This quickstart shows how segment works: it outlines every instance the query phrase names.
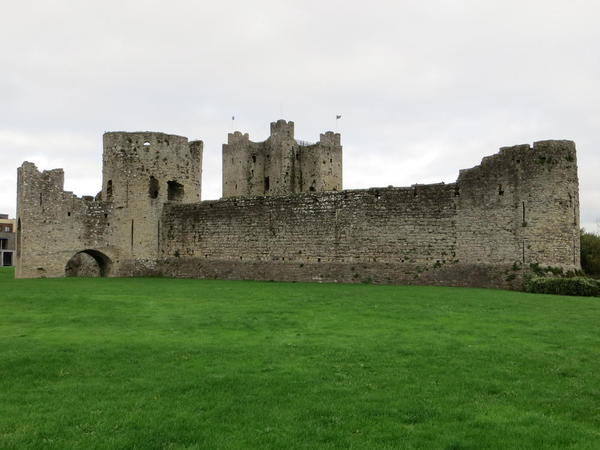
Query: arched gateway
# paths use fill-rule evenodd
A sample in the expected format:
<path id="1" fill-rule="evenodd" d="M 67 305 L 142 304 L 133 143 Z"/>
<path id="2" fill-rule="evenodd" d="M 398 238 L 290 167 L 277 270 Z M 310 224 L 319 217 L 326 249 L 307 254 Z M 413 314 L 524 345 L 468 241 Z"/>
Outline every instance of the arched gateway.
<path id="1" fill-rule="evenodd" d="M 112 265 L 111 259 L 106 255 L 98 250 L 86 249 L 75 254 L 67 263 L 65 267 L 65 275 L 68 277 L 105 277 L 110 276 Z"/>

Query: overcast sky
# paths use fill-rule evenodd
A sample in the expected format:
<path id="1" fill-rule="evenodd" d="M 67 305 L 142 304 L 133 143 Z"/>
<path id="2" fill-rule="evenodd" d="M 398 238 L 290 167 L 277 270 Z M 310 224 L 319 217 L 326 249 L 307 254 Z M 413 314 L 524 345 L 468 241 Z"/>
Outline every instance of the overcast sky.
<path id="1" fill-rule="evenodd" d="M 102 132 L 107 131 L 161 131 L 204 140 L 203 199 L 221 197 L 221 147 L 232 128 L 231 115 L 236 115 L 235 128 L 249 133 L 254 142 L 268 138 L 269 122 L 281 118 L 296 121 L 296 138 L 315 142 L 320 132 L 336 128 L 336 113 L 343 116 L 339 123 L 344 149 L 344 189 L 456 181 L 459 169 L 471 167 L 500 147 L 546 139 L 573 139 L 578 148 L 582 225 L 597 231 L 600 211 L 600 1 L 506 0 L 285 1 L 204 1 L 200 0 L 134 1 L 0 0 L 0 211 L 15 215 L 16 169 L 26 159 L 42 169 L 65 168 L 65 188 L 79 195 L 95 195 L 101 188 Z"/>

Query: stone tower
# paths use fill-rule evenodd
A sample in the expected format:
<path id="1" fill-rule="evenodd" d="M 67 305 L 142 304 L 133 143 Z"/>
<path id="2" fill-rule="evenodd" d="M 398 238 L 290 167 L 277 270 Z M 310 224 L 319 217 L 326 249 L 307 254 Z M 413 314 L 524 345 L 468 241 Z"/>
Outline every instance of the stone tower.
<path id="1" fill-rule="evenodd" d="M 251 142 L 248 135 L 237 132 L 228 135 L 228 143 L 223 145 L 223 197 L 266 195 L 286 195 L 303 192 L 338 191 L 342 189 L 342 148 L 339 134 L 330 132 L 321 135 L 318 143 L 308 143 L 294 139 L 294 123 L 283 120 L 271 123 L 270 136 L 265 142 Z"/>
<path id="2" fill-rule="evenodd" d="M 135 260 L 136 264 L 155 259 L 159 247 L 160 217 L 164 202 L 183 202 L 187 203 L 200 201 L 201 191 L 202 141 L 188 142 L 187 138 L 163 133 L 139 132 L 132 133 L 118 132 L 110 132 L 103 135 L 103 170 L 102 199 L 112 203 L 113 209 L 111 244 L 125 251 L 128 260 Z"/>

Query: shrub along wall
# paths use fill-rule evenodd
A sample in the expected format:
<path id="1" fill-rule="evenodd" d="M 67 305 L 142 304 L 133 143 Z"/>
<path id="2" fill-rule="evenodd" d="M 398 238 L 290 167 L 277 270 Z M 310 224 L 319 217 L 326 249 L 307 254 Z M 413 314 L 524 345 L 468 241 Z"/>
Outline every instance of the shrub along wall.
<path id="1" fill-rule="evenodd" d="M 600 296 L 600 280 L 596 280 L 591 278 L 579 277 L 566 278 L 558 277 L 542 277 L 534 276 L 526 280 L 525 287 L 527 292 L 549 294 L 580 296 Z"/>

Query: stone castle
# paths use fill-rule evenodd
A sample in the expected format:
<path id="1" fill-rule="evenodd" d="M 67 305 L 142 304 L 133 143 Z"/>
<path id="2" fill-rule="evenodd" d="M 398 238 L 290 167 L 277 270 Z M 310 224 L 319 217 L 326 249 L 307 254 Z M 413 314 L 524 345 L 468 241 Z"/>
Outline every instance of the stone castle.
<path id="1" fill-rule="evenodd" d="M 327 131 L 316 144 L 295 140 L 293 123 L 281 120 L 271 124 L 270 137 L 264 142 L 251 142 L 247 134 L 232 132 L 223 148 L 223 199 L 201 202 L 203 141 L 189 141 L 184 137 L 152 132 L 110 132 L 104 134 L 102 191 L 95 196 L 78 197 L 63 190 L 63 169 L 39 172 L 35 165 L 26 161 L 18 170 L 17 240 L 16 277 L 107 276 L 134 276 L 157 275 L 180 277 L 296 281 L 361 282 L 519 288 L 530 267 L 546 266 L 566 270 L 580 270 L 578 180 L 575 145 L 570 141 L 547 141 L 502 148 L 496 155 L 485 157 L 479 166 L 461 171 L 455 183 L 349 190 L 342 190 L 342 148 L 339 134 Z"/>

